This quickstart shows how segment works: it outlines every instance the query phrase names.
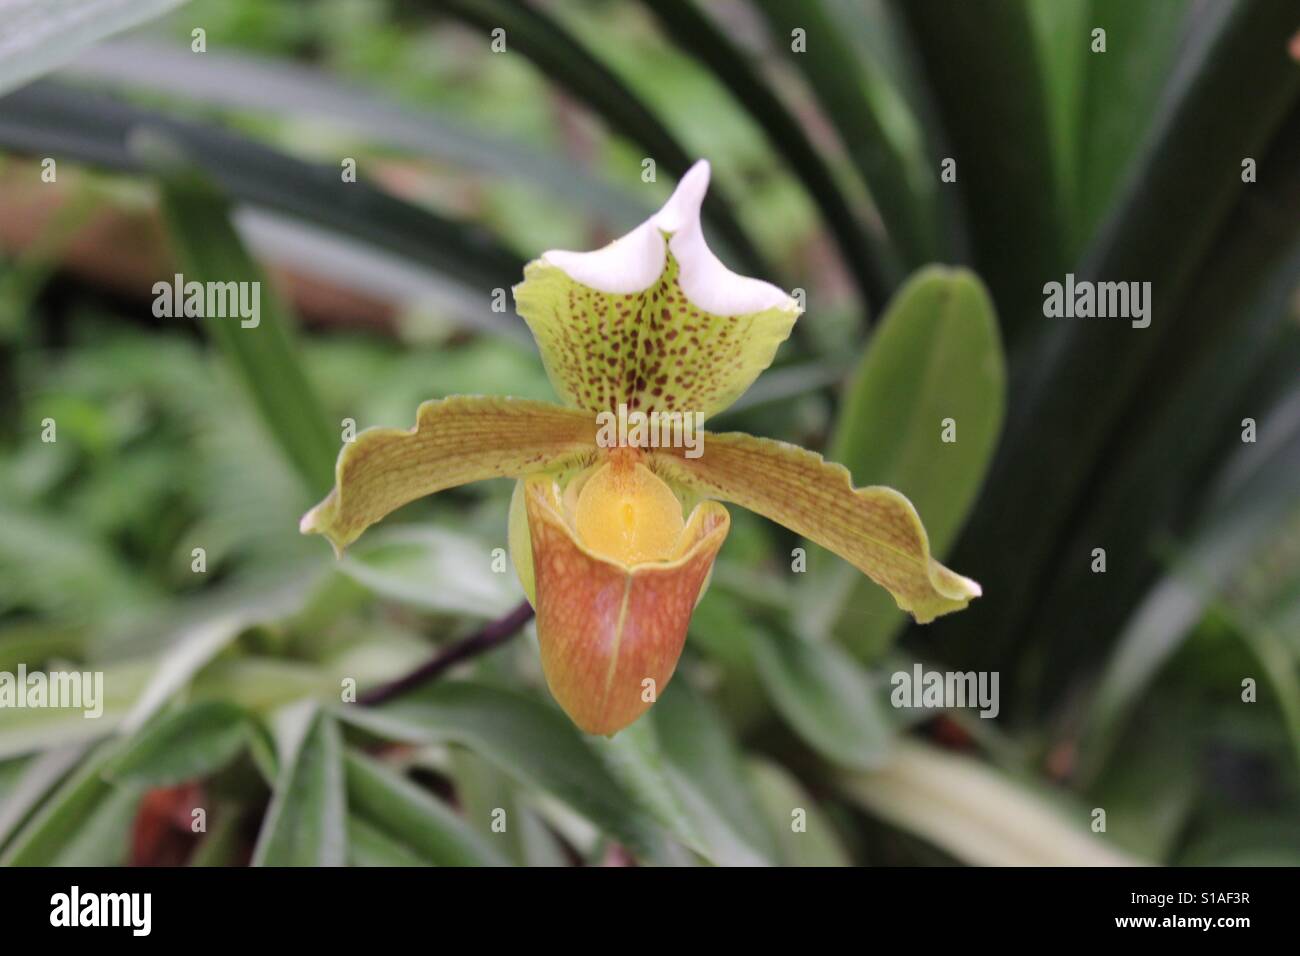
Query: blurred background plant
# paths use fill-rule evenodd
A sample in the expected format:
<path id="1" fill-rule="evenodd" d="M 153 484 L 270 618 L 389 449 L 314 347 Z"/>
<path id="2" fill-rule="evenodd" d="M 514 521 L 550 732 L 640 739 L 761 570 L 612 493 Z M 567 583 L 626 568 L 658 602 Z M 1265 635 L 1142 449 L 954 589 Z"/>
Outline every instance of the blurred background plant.
<path id="1" fill-rule="evenodd" d="M 1290 0 L 904 0 L 519 1 L 3 0 L 0 22 L 0 667 L 103 670 L 107 701 L 98 721 L 69 710 L 0 710 L 0 863 L 478 864 L 1300 863 L 1300 324 L 1300 11 Z M 916 502 L 940 558 L 984 584 L 985 598 L 929 627 L 909 627 L 887 597 L 814 548 L 796 573 L 798 539 L 739 510 L 675 679 L 647 719 L 609 740 L 582 737 L 548 699 L 530 630 L 377 707 L 343 702 L 353 682 L 364 697 L 509 613 L 522 597 L 512 573 L 498 573 L 509 482 L 481 484 L 411 505 L 335 562 L 321 542 L 297 535 L 297 518 L 328 486 L 344 426 L 409 425 L 419 400 L 462 392 L 551 397 L 522 321 L 491 303 L 544 248 L 595 248 L 645 218 L 697 156 L 715 167 L 705 229 L 727 263 L 806 295 L 799 331 L 744 401 L 713 423 L 824 448 L 863 484 L 893 484 Z M 179 272 L 198 280 L 268 279 L 260 327 L 153 315 L 151 286 Z M 1153 324 L 1043 318 L 1042 286 L 1065 276 L 1153 283 Z M 891 707 L 890 674 L 924 667 L 1000 674 L 1000 716 Z"/>

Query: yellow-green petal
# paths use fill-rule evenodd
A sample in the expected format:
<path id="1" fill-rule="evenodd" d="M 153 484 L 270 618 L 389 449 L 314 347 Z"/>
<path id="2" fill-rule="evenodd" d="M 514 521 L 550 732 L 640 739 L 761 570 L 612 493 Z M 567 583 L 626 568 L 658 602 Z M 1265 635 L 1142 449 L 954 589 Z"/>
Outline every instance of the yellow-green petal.
<path id="1" fill-rule="evenodd" d="M 550 251 L 526 267 L 524 282 L 514 288 L 517 309 L 534 333 L 552 384 L 567 403 L 594 411 L 615 410 L 622 402 L 629 410 L 698 412 L 708 416 L 732 404 L 770 363 L 800 313 L 796 302 L 776 285 L 730 272 L 708 249 L 701 230 L 699 210 L 708 181 L 708 164 L 701 161 L 689 172 L 664 208 L 636 229 L 603 249 L 586 253 Z"/>
<path id="2" fill-rule="evenodd" d="M 982 592 L 977 583 L 946 568 L 931 557 L 926 532 L 913 506 L 899 491 L 882 486 L 854 488 L 848 470 L 798 446 L 739 433 L 705 434 L 701 458 L 688 459 L 678 451 L 662 450 L 653 455 L 654 465 L 665 479 L 707 497 L 733 502 L 768 518 L 835 552 L 889 591 L 900 608 L 911 613 L 920 624 L 964 607 Z"/>
<path id="3" fill-rule="evenodd" d="M 325 535 L 339 553 L 368 527 L 411 500 L 459 485 L 495 477 L 518 477 L 555 467 L 594 453 L 596 425 L 591 414 L 546 403 L 493 396 L 456 396 L 421 404 L 412 429 L 372 428 L 359 433 L 354 441 L 344 445 L 336 465 L 336 485 L 327 497 L 301 518 L 300 531 Z"/>

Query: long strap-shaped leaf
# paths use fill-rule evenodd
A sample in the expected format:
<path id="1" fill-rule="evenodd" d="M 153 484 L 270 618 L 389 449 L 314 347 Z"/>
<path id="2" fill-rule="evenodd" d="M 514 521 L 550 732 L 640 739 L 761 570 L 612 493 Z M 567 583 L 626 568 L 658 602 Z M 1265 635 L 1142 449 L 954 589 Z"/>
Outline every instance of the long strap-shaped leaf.
<path id="1" fill-rule="evenodd" d="M 802 71 L 840 137 L 869 191 L 900 257 L 909 270 L 939 259 L 949 244 L 939 231 L 937 171 L 926 154 L 923 130 L 882 66 L 853 47 L 835 14 L 820 0 L 807 0 L 797 5 L 775 0 L 757 0 L 771 27 L 778 45 L 790 51 L 790 60 Z M 796 51 L 788 39 L 797 28 L 803 30 L 807 48 Z"/>
<path id="2" fill-rule="evenodd" d="M 197 167 L 232 198 L 363 239 L 412 262 L 457 277 L 463 284 L 485 290 L 510 287 L 522 272 L 523 261 L 484 232 L 405 203 L 362 181 L 343 184 L 337 167 L 318 166 L 298 160 L 226 130 L 177 120 L 163 113 L 130 105 L 117 99 L 42 80 L 0 100 L 0 145 L 31 155 L 63 157 L 117 171 L 144 172 L 147 168 L 133 144 L 138 136 L 157 130 L 176 143 Z"/>
<path id="3" fill-rule="evenodd" d="M 923 0 L 893 0 L 922 58 L 956 164 L 956 183 L 969 213 L 975 264 L 993 294 L 1005 338 L 1012 343 L 1040 306 L 1039 289 L 1062 271 L 1064 234 L 1045 90 L 1028 8 L 1022 0 Z"/>
<path id="4" fill-rule="evenodd" d="M 257 325 L 248 325 L 239 317 L 204 316 L 205 332 L 220 346 L 267 426 L 312 493 L 323 493 L 329 489 L 338 446 L 328 426 L 323 407 L 295 354 L 289 326 L 272 288 L 245 250 L 229 219 L 225 197 L 202 184 L 175 181 L 164 184 L 163 209 L 188 282 L 213 283 L 246 282 L 260 301 Z"/>
<path id="5" fill-rule="evenodd" d="M 894 826 L 913 833 L 967 863 L 984 866 L 1136 866 L 1143 863 L 1088 832 L 1084 810 L 1059 798 L 1055 802 L 972 758 L 945 752 L 929 744 L 909 743 L 900 747 L 894 759 L 881 769 L 865 773 L 843 774 L 839 781 L 842 792 L 850 800 Z"/>
<path id="6" fill-rule="evenodd" d="M 692 157 L 654 114 L 620 79 L 549 15 L 514 0 L 440 0 L 436 7 L 486 31 L 505 29 L 508 47 L 533 61 L 549 80 L 561 86 L 603 118 L 611 128 L 644 147 L 660 166 L 680 178 L 698 157 Z M 718 231 L 721 244 L 736 257 L 749 275 L 775 276 L 740 225 L 716 186 L 704 201 L 703 214 Z"/>
<path id="7" fill-rule="evenodd" d="M 1268 444 L 1243 444 L 1225 469 L 1241 476 L 1203 518 L 1172 569 L 1150 590 L 1117 641 L 1088 712 L 1082 751 L 1085 772 L 1098 771 L 1117 742 L 1118 734 L 1148 688 L 1210 605 L 1249 567 L 1249 558 L 1263 542 L 1284 536 L 1278 532 L 1298 513 L 1295 476 L 1300 468 L 1300 400 L 1300 395 L 1284 403 L 1269 420 L 1276 429 Z M 1295 700 L 1282 702 L 1288 730 L 1294 727 Z M 1282 683 L 1293 682 L 1294 662 L 1284 658 Z M 1271 647 L 1252 643 L 1252 651 L 1270 653 Z M 1267 631 L 1261 621 L 1245 625 Z M 1274 670 L 1266 659 L 1266 671 Z"/>
<path id="8" fill-rule="evenodd" d="M 1122 184 L 1126 165 L 1133 159 L 1155 117 L 1163 78 L 1169 75 L 1186 30 L 1182 28 L 1181 19 L 1191 15 L 1191 5 L 1182 0 L 1088 0 L 1081 33 L 1106 30 L 1107 52 L 1093 54 L 1077 33 L 1072 41 L 1077 48 L 1076 61 L 1082 60 L 1073 143 L 1076 196 L 1075 238 L 1086 241 L 1103 217 Z M 1195 16 L 1209 16 L 1204 10 Z"/>
<path id="9" fill-rule="evenodd" d="M 1121 417 L 1125 427 L 1117 430 L 1098 459 L 1103 464 L 1088 485 L 1086 510 L 1068 531 L 1070 544 L 1057 544 L 1062 553 L 1088 553 L 1093 542 L 1104 543 L 1109 553 L 1129 555 L 1136 573 L 1109 582 L 1106 602 L 1090 601 L 1091 575 L 1059 576 L 1043 594 L 1037 614 L 1041 623 L 1053 607 L 1088 608 L 1052 624 L 1056 638 L 1050 651 L 1041 656 L 1041 676 L 1033 680 L 1043 702 L 1060 699 L 1061 685 L 1084 654 L 1096 654 L 1098 635 L 1117 634 L 1158 565 L 1149 555 L 1151 540 L 1182 536 L 1184 519 L 1202 501 L 1211 476 L 1227 454 L 1241 449 L 1241 417 L 1254 417 L 1265 434 L 1276 436 L 1274 424 L 1263 411 L 1269 404 L 1251 394 L 1268 380 L 1263 369 L 1285 356 L 1278 346 L 1300 338 L 1287 320 L 1300 264 L 1300 103 L 1291 112 L 1283 131 L 1259 163 L 1259 181 L 1239 204 L 1204 260 L 1212 266 L 1201 270 L 1180 308 L 1177 335 L 1159 351 Z"/>
<path id="10" fill-rule="evenodd" d="M 576 167 L 562 155 L 506 136 L 492 135 L 427 106 L 417 109 L 395 104 L 363 86 L 338 81 L 323 70 L 251 55 L 211 51 L 197 58 L 189 50 L 154 41 L 134 39 L 102 44 L 88 51 L 61 71 L 61 75 L 107 85 L 285 117 L 317 116 L 376 142 L 479 172 L 523 182 L 585 212 L 617 234 L 629 230 L 648 218 L 654 209 L 630 191 Z"/>
<path id="11" fill-rule="evenodd" d="M 1015 355 L 1006 439 L 989 480 L 990 493 L 978 509 L 954 561 L 959 565 L 978 553 L 989 593 L 978 635 L 959 620 L 949 631 L 985 653 L 1000 650 L 985 638 L 990 634 L 1028 636 L 1021 632 L 1061 551 L 1069 520 L 1087 501 L 1105 465 L 1106 442 L 1127 425 L 1125 412 L 1170 345 L 1184 332 L 1182 311 L 1196 270 L 1218 267 L 1206 257 L 1229 217 L 1234 201 L 1248 199 L 1241 174 L 1243 157 L 1262 157 L 1288 111 L 1300 96 L 1300 71 L 1286 53 L 1286 41 L 1300 26 L 1300 8 L 1287 0 L 1262 0 L 1236 5 L 1215 36 L 1180 75 L 1184 78 L 1112 217 L 1077 280 L 1151 282 L 1151 327 L 1133 330 L 1125 319 L 1056 319 L 1036 349 Z M 1216 117 L 1212 132 L 1206 127 L 1206 116 Z"/>
<path id="12" fill-rule="evenodd" d="M 347 858 L 347 802 L 341 733 L 331 716 L 312 705 L 300 705 L 300 709 L 284 722 L 285 740 L 271 802 L 267 810 L 253 855 L 253 864 L 259 866 L 343 866 Z"/>
<path id="13" fill-rule="evenodd" d="M 458 815 L 412 781 L 356 750 L 345 753 L 344 760 L 349 810 L 400 845 L 412 851 L 424 860 L 439 866 L 502 866 L 508 861 L 497 847 L 506 841 L 501 840 L 495 845 L 473 829 Z"/>
<path id="14" fill-rule="evenodd" d="M 675 41 L 700 59 L 731 92 L 764 131 L 772 147 L 784 156 L 818 207 L 842 253 L 846 267 L 854 277 L 865 300 L 875 307 L 880 307 L 894 284 L 896 267 L 892 262 L 892 252 L 881 237 L 873 236 L 860 224 L 826 163 L 801 126 L 755 70 L 746 54 L 689 0 L 660 0 L 646 4 Z"/>

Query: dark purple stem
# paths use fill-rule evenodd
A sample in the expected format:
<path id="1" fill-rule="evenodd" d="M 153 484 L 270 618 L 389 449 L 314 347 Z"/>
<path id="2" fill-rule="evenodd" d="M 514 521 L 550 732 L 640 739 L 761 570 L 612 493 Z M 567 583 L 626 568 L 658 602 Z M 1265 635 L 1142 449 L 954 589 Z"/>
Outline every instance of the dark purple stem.
<path id="1" fill-rule="evenodd" d="M 424 664 L 399 679 L 367 691 L 357 699 L 362 706 L 373 706 L 387 701 L 436 679 L 456 664 L 486 652 L 510 640 L 535 615 L 532 606 L 526 600 L 505 616 L 489 623 L 472 635 L 445 648 Z"/>

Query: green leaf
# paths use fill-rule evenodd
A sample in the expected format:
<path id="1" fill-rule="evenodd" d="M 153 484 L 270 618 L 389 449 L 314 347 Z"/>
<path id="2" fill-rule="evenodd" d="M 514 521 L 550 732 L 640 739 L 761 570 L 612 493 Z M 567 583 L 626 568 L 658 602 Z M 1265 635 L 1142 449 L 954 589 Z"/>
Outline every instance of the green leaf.
<path id="1" fill-rule="evenodd" d="M 16 606 L 36 612 L 51 623 L 75 625 L 122 612 L 122 608 L 145 605 L 157 600 L 156 591 L 125 568 L 106 541 L 69 515 L 49 513 L 39 506 L 5 501 L 0 504 L 0 602 L 7 608 Z M 49 638 L 32 656 L 13 658 L 9 647 L 2 648 L 5 657 L 31 665 L 46 655 L 58 653 L 58 645 Z M 54 416 L 61 426 L 67 425 L 67 418 L 58 413 Z M 33 645 L 21 640 L 15 650 L 25 650 Z"/>
<path id="2" fill-rule="evenodd" d="M 1293 399 L 1287 415 L 1277 415 L 1278 434 L 1271 443 L 1243 445 L 1235 461 L 1226 468 L 1226 488 L 1169 571 L 1152 588 L 1119 636 L 1088 710 L 1085 733 L 1080 748 L 1081 774 L 1086 777 L 1098 772 L 1110 754 L 1127 719 L 1155 677 L 1252 554 L 1264 542 L 1277 533 L 1296 509 L 1294 476 L 1300 472 L 1300 399 Z M 1258 644 L 1245 635 L 1253 652 L 1263 654 L 1266 673 L 1275 673 L 1266 634 Z M 1284 694 L 1291 690 L 1285 677 L 1281 689 Z M 1294 733 L 1295 720 L 1288 720 L 1288 730 Z M 1300 754 L 1300 742 L 1292 739 Z"/>
<path id="3" fill-rule="evenodd" d="M 976 5 L 963 0 L 894 0 L 893 7 L 905 22 L 923 62 L 948 144 L 948 156 L 956 160 L 956 187 L 964 198 L 978 271 L 990 287 L 1007 340 L 1014 340 L 1042 310 L 1039 291 L 1043 282 L 1063 272 L 1065 228 L 1061 213 L 1063 191 L 1057 175 L 1045 84 L 1028 5 L 1021 0 L 987 0 Z"/>
<path id="4" fill-rule="evenodd" d="M 153 787 L 168 786 L 208 775 L 224 767 L 245 749 L 249 738 L 248 715 L 240 708 L 223 700 L 198 703 L 161 719 L 136 737 L 118 759 L 109 766 L 107 773 L 111 780 Z"/>
<path id="5" fill-rule="evenodd" d="M 1006 375 L 996 316 L 983 284 L 970 271 L 932 267 L 917 272 L 898 292 L 871 340 L 844 399 L 828 457 L 848 467 L 857 484 L 888 485 L 907 495 L 926 525 L 932 555 L 941 560 L 952 545 L 983 484 L 1001 429 L 1006 396 Z M 839 561 L 832 566 L 817 561 L 806 584 L 830 594 L 842 588 L 846 578 L 852 582 L 834 624 L 837 635 L 862 656 L 873 657 L 885 649 L 907 620 L 888 594 Z M 943 441 L 946 418 L 953 420 L 956 441 Z M 803 602 L 806 607 L 836 606 L 809 596 Z M 963 570 L 979 580 L 978 566 Z"/>
<path id="6" fill-rule="evenodd" d="M 1297 676 L 1297 655 L 1278 632 L 1269 624 L 1254 620 L 1220 607 L 1219 613 L 1228 618 L 1261 667 L 1276 701 L 1290 743 L 1297 767 L 1300 767 L 1300 680 Z"/>
<path id="7" fill-rule="evenodd" d="M 512 863 L 526 866 L 565 866 L 569 862 L 563 847 L 535 810 L 528 804 L 527 795 L 509 776 L 492 764 L 466 748 L 455 747 L 451 755 L 457 800 L 468 826 L 486 838 L 501 841 Z M 497 809 L 504 811 L 508 824 L 504 833 L 492 831 Z"/>
<path id="8" fill-rule="evenodd" d="M 1163 543 L 1186 538 L 1189 516 L 1203 509 L 1203 498 L 1223 460 L 1241 448 L 1241 419 L 1248 414 L 1277 435 L 1261 411 L 1272 403 L 1264 391 L 1278 370 L 1284 390 L 1292 384 L 1300 337 L 1291 317 L 1295 278 L 1300 267 L 1300 103 L 1259 163 L 1259 176 L 1219 234 L 1204 261 L 1213 264 L 1194 280 L 1185 302 L 1178 306 L 1176 332 L 1154 354 L 1100 459 L 1101 468 L 1087 486 L 1086 508 L 1069 521 L 1064 553 L 1086 556 L 1098 544 L 1127 559 L 1110 567 L 1104 579 L 1089 573 L 1058 573 L 1039 599 L 1037 626 L 1027 628 L 1033 635 L 1050 615 L 1055 638 L 1026 677 L 1042 706 L 1059 699 L 1071 675 L 1100 648 L 1098 635 L 1116 636 L 1163 568 L 1159 558 Z M 1052 608 L 1087 607 L 1088 613 L 1059 617 Z"/>
<path id="9" fill-rule="evenodd" d="M 0 809 L 0 851 L 10 837 L 42 802 L 48 794 L 86 755 L 87 747 L 80 745 L 72 745 L 51 749 L 27 759 L 10 761 L 19 773 L 4 794 Z"/>
<path id="10" fill-rule="evenodd" d="M 221 867 L 241 865 L 243 849 L 243 815 L 237 805 L 220 805 L 209 814 L 208 829 L 192 852 L 186 865 L 193 867 Z"/>
<path id="11" fill-rule="evenodd" d="M 677 44 L 694 55 L 726 87 L 765 133 L 770 146 L 783 156 L 817 206 L 839 248 L 843 262 L 856 281 L 863 299 L 875 307 L 884 301 L 893 282 L 893 272 L 898 268 L 885 241 L 868 233 L 852 212 L 848 197 L 839 189 L 831 170 L 802 127 L 753 66 L 745 53 L 690 0 L 657 0 L 646 5 Z M 808 55 L 823 56 L 821 50 Z"/>
<path id="12" fill-rule="evenodd" d="M 253 864 L 260 866 L 343 866 L 347 857 L 347 809 L 341 740 L 338 727 L 328 714 L 310 705 L 296 709 L 287 719 L 278 778 L 254 851 Z"/>
<path id="13" fill-rule="evenodd" d="M 641 719 L 610 738 L 594 741 L 595 749 L 605 764 L 626 790 L 684 846 L 714 863 L 744 862 L 753 857 L 742 850 L 735 858 L 729 856 L 732 841 L 711 839 L 707 820 L 702 820 L 688 808 L 673 782 L 652 719 Z"/>
<path id="14" fill-rule="evenodd" d="M 35 757 L 19 757 L 0 759 L 0 800 L 7 800 L 25 774 L 29 769 Z"/>
<path id="15" fill-rule="evenodd" d="M 1086 798 L 1090 806 L 1106 808 L 1107 831 L 1120 846 L 1153 862 L 1167 864 L 1194 827 L 1189 828 L 1190 818 L 1201 799 L 1201 790 L 1206 784 L 1198 766 L 1203 757 L 1204 740 L 1189 731 L 1188 722 L 1198 720 L 1199 702 L 1183 709 L 1164 701 L 1152 701 L 1151 716 L 1137 732 L 1126 735 L 1125 744 L 1097 779 L 1086 783 Z"/>
<path id="16" fill-rule="evenodd" d="M 808 743 L 829 760 L 849 769 L 867 769 L 881 765 L 888 757 L 892 735 L 890 724 L 866 675 L 849 655 L 830 642 L 806 640 L 757 626 L 749 634 L 758 671 L 777 710 Z"/>
<path id="17" fill-rule="evenodd" d="M 122 730 L 128 734 L 137 731 L 170 699 L 208 665 L 244 630 L 255 625 L 275 620 L 295 612 L 305 603 L 314 581 L 309 576 L 268 590 L 259 589 L 251 591 L 237 589 L 227 592 L 211 606 L 198 611 L 180 611 L 181 620 L 165 642 L 165 649 L 155 662 L 147 662 L 148 679 L 142 690 L 138 689 L 129 713 L 122 719 Z"/>
<path id="18" fill-rule="evenodd" d="M 653 858 L 663 853 L 663 834 L 658 825 L 629 798 L 577 730 L 560 712 L 516 692 L 463 682 L 442 682 L 372 709 L 350 706 L 339 709 L 340 718 L 386 738 L 418 743 L 458 743 L 474 751 L 523 784 L 547 792 L 620 841 L 639 856 Z"/>
<path id="19" fill-rule="evenodd" d="M 685 675 L 680 675 L 662 694 L 650 713 L 668 777 L 680 802 L 710 849 L 731 865 L 770 865 L 777 860 L 777 847 L 743 767 L 742 757 L 723 719 L 709 700 L 691 686 Z"/>
<path id="20" fill-rule="evenodd" d="M 433 527 L 401 527 L 370 534 L 352 546 L 337 566 L 340 571 L 379 595 L 428 610 L 493 619 L 504 615 L 522 599 L 520 589 L 515 576 L 498 574 L 493 571 L 491 549 L 479 539 Z"/>
<path id="21" fill-rule="evenodd" d="M 340 445 L 329 425 L 322 405 L 297 356 L 287 317 L 266 277 L 249 256 L 230 223 L 226 198 L 200 184 L 171 181 L 163 187 L 163 208 L 173 240 L 176 244 L 186 282 L 257 284 L 260 313 L 257 324 L 246 327 L 243 318 L 205 316 L 201 321 L 206 332 L 219 346 L 284 454 L 295 466 L 310 493 L 323 495 L 333 485 L 333 467 Z"/>
<path id="22" fill-rule="evenodd" d="M 1159 102 L 1167 79 L 1175 68 L 1175 55 L 1184 33 L 1183 20 L 1190 13 L 1186 0 L 1088 0 L 1086 22 L 1074 39 L 1083 62 L 1076 138 L 1077 218 L 1074 229 L 1077 245 L 1087 239 L 1101 222 L 1123 183 L 1124 176 L 1150 128 L 1160 117 Z M 1090 32 L 1096 28 L 1106 29 L 1106 53 L 1090 53 Z"/>
<path id="23" fill-rule="evenodd" d="M 431 863 L 441 866 L 506 866 L 506 858 L 442 803 L 409 780 L 356 751 L 346 753 L 345 762 L 349 806 L 354 815 L 371 824 L 400 846 L 407 848 Z"/>
<path id="24" fill-rule="evenodd" d="M 759 0 L 758 5 L 770 24 L 779 47 L 789 52 L 791 62 L 803 72 L 858 170 L 905 265 L 913 269 L 940 257 L 947 244 L 940 234 L 936 176 L 932 173 L 921 127 L 883 66 L 870 57 L 860 55 L 844 32 L 834 12 L 820 0 L 803 0 L 798 6 L 781 0 Z M 803 29 L 808 49 L 795 52 L 790 38 L 794 29 Z"/>
<path id="25" fill-rule="evenodd" d="M 11 0 L 4 5 L 5 25 L 0 37 L 0 93 L 13 89 L 75 57 L 80 50 L 107 36 L 145 22 L 181 5 L 186 0 Z"/>
<path id="26" fill-rule="evenodd" d="M 125 862 L 126 838 L 141 790 L 133 787 L 115 787 L 106 781 L 104 770 L 117 752 L 116 744 L 105 744 L 97 750 L 41 804 L 39 809 L 14 837 L 0 857 L 0 866 L 107 865 L 120 865 Z"/>
<path id="27" fill-rule="evenodd" d="M 79 816 L 72 824 L 74 831 L 47 865 L 77 867 L 119 867 L 127 865 L 130 855 L 133 826 L 138 814 L 144 789 L 129 785 L 109 788 L 89 812 Z"/>
<path id="28" fill-rule="evenodd" d="M 296 122 L 308 117 L 340 126 L 371 141 L 470 170 L 516 180 L 588 214 L 607 229 L 621 234 L 642 222 L 654 211 L 635 196 L 535 143 L 526 143 L 486 133 L 451 114 L 422 104 L 417 110 L 403 107 L 366 88 L 338 81 L 328 72 L 285 61 L 210 49 L 201 57 L 163 42 L 133 38 L 99 45 L 63 69 L 60 74 L 100 84 L 195 100 L 204 104 L 253 111 Z"/>
<path id="29" fill-rule="evenodd" d="M 480 292 L 510 287 L 520 276 L 524 261 L 482 231 L 389 196 L 364 180 L 342 184 L 337 166 L 320 166 L 298 160 L 220 128 L 191 123 L 101 95 L 43 80 L 0 99 L 0 144 L 29 155 L 51 155 L 117 171 L 156 173 L 146 154 L 148 146 L 164 138 L 234 201 L 274 213 L 274 234 L 299 246 L 309 241 L 317 261 L 328 255 L 336 269 L 366 269 L 358 260 L 375 260 L 370 273 L 390 281 L 395 273 L 426 295 L 430 269 L 457 288 L 442 291 L 454 297 L 455 313 L 473 324 L 527 342 L 527 329 L 514 318 L 495 313 Z M 339 257 L 337 247 L 340 236 L 363 241 Z M 303 228 L 304 224 L 326 231 L 326 236 Z M 473 290 L 474 303 L 464 301 L 466 290 Z"/>
<path id="30" fill-rule="evenodd" d="M 1053 157 L 1062 200 L 1062 219 L 1072 235 L 1078 231 L 1079 175 L 1078 168 L 1085 82 L 1090 43 L 1090 22 L 1091 0 L 1027 0 L 1028 10 L 1037 41 L 1052 137 Z M 1117 110 L 1123 110 L 1124 104 L 1114 104 Z"/>
<path id="31" fill-rule="evenodd" d="M 710 427 L 717 429 L 724 422 L 730 431 L 732 421 L 744 420 L 739 413 L 762 406 L 790 405 L 793 399 L 839 383 L 849 370 L 851 363 L 835 356 L 827 356 L 819 359 L 767 369 L 733 404 L 709 419 Z"/>
<path id="32" fill-rule="evenodd" d="M 1212 866 L 1219 867 L 1242 867 L 1251 866 L 1295 868 L 1300 865 L 1300 827 L 1293 815 L 1284 811 L 1262 812 L 1257 808 L 1247 817 L 1238 817 L 1214 829 L 1191 838 L 1175 860 L 1176 865 L 1190 867 Z"/>
<path id="33" fill-rule="evenodd" d="M 812 797 L 786 769 L 768 759 L 750 758 L 746 766 L 747 774 L 754 782 L 756 792 L 772 830 L 777 836 L 781 865 L 804 867 L 848 866 L 852 863 L 834 827 Z"/>
<path id="34" fill-rule="evenodd" d="M 1015 413 L 1009 417 L 1003 449 L 990 474 L 988 492 L 953 561 L 961 568 L 963 555 L 980 555 L 985 594 L 977 621 L 954 620 L 947 629 L 954 639 L 978 651 L 980 668 L 1001 669 L 1015 646 L 1040 632 L 1041 622 L 1032 619 L 1067 548 L 1070 525 L 1095 497 L 1094 478 L 1109 468 L 1111 444 L 1123 436 L 1142 389 L 1166 365 L 1166 354 L 1186 333 L 1181 309 L 1191 302 L 1195 279 L 1215 275 L 1219 264 L 1207 257 L 1218 234 L 1229 248 L 1233 238 L 1222 232 L 1239 200 L 1246 206 L 1256 198 L 1241 178 L 1243 157 L 1261 157 L 1286 124 L 1300 94 L 1300 72 L 1284 48 L 1300 22 L 1294 3 L 1266 0 L 1226 6 L 1212 33 L 1183 63 L 1165 101 L 1170 104 L 1142 151 L 1118 204 L 1077 273 L 1076 281 L 1150 281 L 1151 325 L 1143 330 L 1101 319 L 1055 320 L 1017 359 Z M 1060 270 L 1031 272 L 1035 294 L 1044 277 L 1063 280 Z M 1253 285 L 1239 285 L 1230 310 L 1241 308 Z M 1205 136 L 1205 117 L 1216 117 L 1213 136 Z"/>

